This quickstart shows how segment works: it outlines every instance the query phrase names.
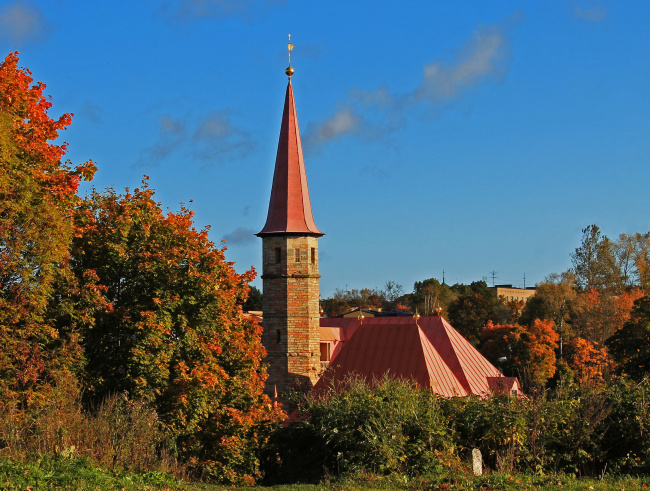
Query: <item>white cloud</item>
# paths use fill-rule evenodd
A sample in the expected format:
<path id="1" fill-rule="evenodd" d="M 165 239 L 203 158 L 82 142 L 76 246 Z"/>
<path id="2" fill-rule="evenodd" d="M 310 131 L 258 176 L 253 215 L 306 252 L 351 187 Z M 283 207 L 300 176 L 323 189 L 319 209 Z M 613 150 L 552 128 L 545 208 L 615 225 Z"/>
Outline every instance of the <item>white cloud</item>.
<path id="1" fill-rule="evenodd" d="M 254 148 L 254 144 L 248 132 L 234 126 L 226 112 L 212 113 L 202 121 L 193 136 L 194 149 L 193 154 L 197 159 L 201 160 L 204 164 L 217 162 L 226 159 L 231 159 L 240 158 L 246 155 Z"/>
<path id="2" fill-rule="evenodd" d="M 329 142 L 346 135 L 353 134 L 372 139 L 382 138 L 401 126 L 411 110 L 421 105 L 437 105 L 454 100 L 466 91 L 491 78 L 500 76 L 506 71 L 509 58 L 509 46 L 502 29 L 497 26 L 479 27 L 460 50 L 455 58 L 449 62 L 435 61 L 424 66 L 422 82 L 411 92 L 396 94 L 384 87 L 375 90 L 351 89 L 345 101 L 341 102 L 337 111 L 318 123 L 312 123 L 307 126 L 305 141 L 307 147 L 315 146 Z"/>
<path id="3" fill-rule="evenodd" d="M 137 161 L 134 167 L 156 167 L 172 154 L 178 152 L 183 152 L 198 162 L 203 166 L 220 163 L 226 160 L 232 160 L 245 155 L 255 146 L 249 134 L 234 125 L 225 111 L 218 113 L 213 113 L 197 121 L 193 118 L 180 119 L 167 115 L 159 116 L 159 135 L 157 141 L 141 151 Z M 196 122 L 197 126 L 194 131 L 187 127 Z"/>
<path id="4" fill-rule="evenodd" d="M 0 39 L 13 43 L 18 44 L 39 40 L 48 30 L 42 11 L 38 7 L 28 2 L 18 0 L 0 8 Z"/>
<path id="5" fill-rule="evenodd" d="M 318 124 L 309 124 L 305 136 L 305 143 L 307 146 L 321 144 L 333 139 L 335 139 L 347 134 L 357 132 L 362 122 L 362 118 L 354 113 L 348 108 L 343 108 L 338 111 Z"/>
<path id="6" fill-rule="evenodd" d="M 605 20 L 607 16 L 607 9 L 600 5 L 595 5 L 588 7 L 583 7 L 575 4 L 574 9 L 574 15 L 576 18 L 593 22 L 601 22 Z"/>
<path id="7" fill-rule="evenodd" d="M 507 57 L 508 45 L 501 30 L 493 26 L 477 30 L 472 37 L 461 50 L 454 61 L 446 64 L 440 61 L 434 62 L 424 67 L 424 78 L 422 83 L 413 95 L 416 101 L 427 99 L 435 102 L 456 97 L 463 90 L 476 85 L 489 76 L 496 76 L 504 71 L 504 62 Z"/>
<path id="8" fill-rule="evenodd" d="M 157 142 L 141 151 L 138 159 L 135 165 L 137 167 L 155 167 L 159 166 L 161 162 L 183 144 L 186 136 L 186 127 L 183 121 L 175 119 L 168 115 L 164 115 L 159 118 L 159 138 Z"/>
<path id="9" fill-rule="evenodd" d="M 194 134 L 194 138 L 200 140 L 206 140 L 223 139 L 228 137 L 237 132 L 236 131 L 231 122 L 224 116 L 215 115 L 211 115 L 202 121 L 199 127 Z"/>
<path id="10" fill-rule="evenodd" d="M 256 239 L 254 230 L 250 228 L 239 227 L 231 232 L 224 235 L 222 239 L 226 241 L 226 244 L 245 244 L 255 242 Z"/>
<path id="11" fill-rule="evenodd" d="M 171 18 L 178 19 L 190 19 L 211 18 L 222 19 L 234 16 L 243 17 L 249 19 L 264 15 L 270 10 L 285 3 L 284 0 L 171 0 L 164 3 L 162 9 L 163 14 Z"/>

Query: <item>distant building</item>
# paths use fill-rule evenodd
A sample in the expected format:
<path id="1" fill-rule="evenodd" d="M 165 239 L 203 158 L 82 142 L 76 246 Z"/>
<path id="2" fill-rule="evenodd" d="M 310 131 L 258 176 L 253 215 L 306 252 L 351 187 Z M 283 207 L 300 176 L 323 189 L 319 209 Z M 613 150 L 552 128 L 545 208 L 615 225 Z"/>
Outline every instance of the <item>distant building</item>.
<path id="1" fill-rule="evenodd" d="M 514 300 L 527 302 L 531 297 L 535 295 L 536 291 L 536 287 L 518 288 L 514 287 L 510 284 L 505 284 L 501 285 L 496 285 L 493 287 L 489 287 L 496 292 L 497 297 L 503 298 L 506 300 Z"/>
<path id="2" fill-rule="evenodd" d="M 406 316 L 410 316 L 413 314 L 408 310 L 393 310 L 385 311 L 378 307 L 378 308 L 363 309 L 357 307 L 350 311 L 339 315 L 334 317 L 341 318 L 349 318 L 347 317 L 358 318 L 361 314 L 364 318 L 377 317 L 385 317 Z"/>

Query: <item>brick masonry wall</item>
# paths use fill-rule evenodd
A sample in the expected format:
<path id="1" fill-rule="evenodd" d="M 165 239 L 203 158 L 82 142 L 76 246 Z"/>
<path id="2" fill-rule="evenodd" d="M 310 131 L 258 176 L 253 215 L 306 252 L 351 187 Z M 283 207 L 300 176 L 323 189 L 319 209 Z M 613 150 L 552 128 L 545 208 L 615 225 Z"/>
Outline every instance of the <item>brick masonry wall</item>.
<path id="1" fill-rule="evenodd" d="M 275 387 L 281 395 L 291 390 L 308 391 L 318 379 L 320 370 L 320 334 L 318 252 L 318 238 L 309 236 L 274 236 L 263 238 L 263 296 L 264 328 L 262 340 L 267 351 L 268 377 L 265 391 L 272 395 Z"/>

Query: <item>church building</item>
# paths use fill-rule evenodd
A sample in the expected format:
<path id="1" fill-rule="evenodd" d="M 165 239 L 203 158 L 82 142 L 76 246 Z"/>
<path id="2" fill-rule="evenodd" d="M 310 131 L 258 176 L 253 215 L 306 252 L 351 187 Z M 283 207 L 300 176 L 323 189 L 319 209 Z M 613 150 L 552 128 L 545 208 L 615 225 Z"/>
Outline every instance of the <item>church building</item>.
<path id="1" fill-rule="evenodd" d="M 289 78 L 287 87 L 266 224 L 257 235 L 262 238 L 263 262 L 263 344 L 267 352 L 268 377 L 265 391 L 269 394 L 285 394 L 292 390 L 307 391 L 315 388 L 319 390 L 353 372 L 371 379 L 379 377 L 388 372 L 390 376 L 407 378 L 445 397 L 486 394 L 494 390 L 504 390 L 516 395 L 520 390 L 517 378 L 505 377 L 446 321 L 440 316 L 425 317 L 320 318 L 318 239 L 323 235 L 313 219 L 291 78 L 295 70 L 290 66 L 285 70 Z"/>

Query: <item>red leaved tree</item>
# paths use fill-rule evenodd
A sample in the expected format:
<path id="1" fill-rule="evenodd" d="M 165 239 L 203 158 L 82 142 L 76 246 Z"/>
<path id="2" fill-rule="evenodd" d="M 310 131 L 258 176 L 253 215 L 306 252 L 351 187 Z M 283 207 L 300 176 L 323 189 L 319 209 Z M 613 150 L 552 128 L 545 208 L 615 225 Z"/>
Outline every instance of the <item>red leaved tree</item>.
<path id="1" fill-rule="evenodd" d="M 556 358 L 555 351 L 559 337 L 555 330 L 553 321 L 548 321 L 536 319 L 531 326 L 522 326 L 517 324 L 501 325 L 490 322 L 484 327 L 481 333 L 482 344 L 481 352 L 494 363 L 504 368 L 506 375 L 519 376 L 525 385 L 543 386 L 555 373 L 556 367 Z"/>
<path id="2" fill-rule="evenodd" d="M 64 114 L 55 120 L 47 114 L 52 104 L 44 94 L 45 84 L 34 83 L 29 70 L 18 67 L 18 53 L 10 53 L 0 65 L 0 399 L 5 403 L 20 403 L 22 408 L 49 400 L 57 380 L 72 374 L 78 366 L 81 355 L 70 314 L 72 307 L 54 294 L 56 281 L 67 281 L 69 249 L 73 231 L 71 215 L 77 200 L 76 190 L 80 179 L 91 179 L 95 169 L 91 161 L 74 168 L 60 161 L 66 150 L 66 143 L 54 144 L 60 132 L 70 125 L 72 114 Z M 60 315 L 68 316 L 67 328 L 61 331 Z"/>
<path id="3" fill-rule="evenodd" d="M 97 279 L 90 283 L 103 285 L 106 307 L 97 310 L 93 327 L 85 331 L 84 349 L 87 360 L 88 388 L 90 397 L 99 398 L 117 391 L 150 401 L 177 442 L 181 458 L 204 474 L 226 482 L 252 482 L 257 472 L 256 450 L 264 436 L 266 427 L 280 415 L 262 391 L 266 376 L 261 363 L 264 352 L 260 341 L 261 326 L 242 315 L 241 303 L 245 300 L 254 271 L 238 274 L 224 256 L 225 248 L 218 248 L 209 240 L 207 231 L 193 228 L 193 212 L 182 206 L 180 212 L 163 214 L 145 180 L 142 187 L 120 195 L 110 189 L 103 193 L 94 192 L 79 208 L 77 215 L 78 234 L 74 242 L 73 268 L 81 280 L 91 274 Z"/>

